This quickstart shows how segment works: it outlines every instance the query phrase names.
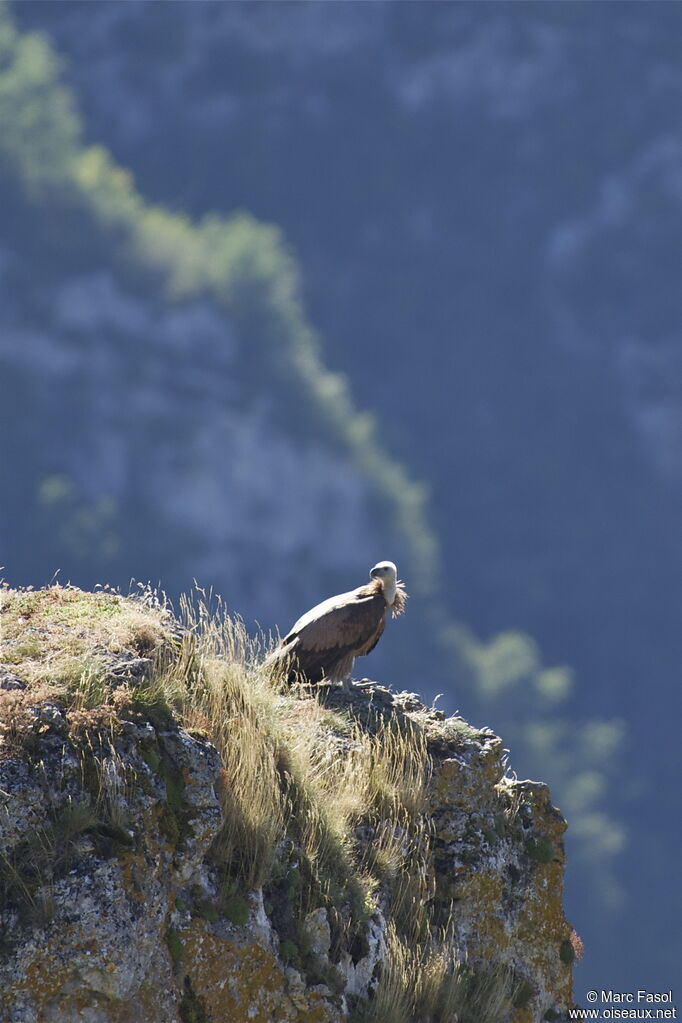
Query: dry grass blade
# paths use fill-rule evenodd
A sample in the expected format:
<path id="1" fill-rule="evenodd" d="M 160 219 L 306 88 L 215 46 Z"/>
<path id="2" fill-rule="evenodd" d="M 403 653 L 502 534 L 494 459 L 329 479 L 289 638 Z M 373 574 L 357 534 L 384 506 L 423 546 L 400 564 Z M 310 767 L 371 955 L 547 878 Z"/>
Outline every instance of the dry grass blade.
<path id="1" fill-rule="evenodd" d="M 197 606 L 184 599 L 181 606 L 185 623 L 195 641 L 172 666 L 164 681 L 167 696 L 180 705 L 187 726 L 206 731 L 221 754 L 223 769 L 220 782 L 220 794 L 225 820 L 215 851 L 233 870 L 248 887 L 259 887 L 268 875 L 279 843 L 284 833 L 284 809 L 277 763 L 277 697 L 255 669 L 261 653 L 261 643 L 249 637 L 242 623 L 229 618 L 220 605 L 212 614 L 203 600 Z"/>

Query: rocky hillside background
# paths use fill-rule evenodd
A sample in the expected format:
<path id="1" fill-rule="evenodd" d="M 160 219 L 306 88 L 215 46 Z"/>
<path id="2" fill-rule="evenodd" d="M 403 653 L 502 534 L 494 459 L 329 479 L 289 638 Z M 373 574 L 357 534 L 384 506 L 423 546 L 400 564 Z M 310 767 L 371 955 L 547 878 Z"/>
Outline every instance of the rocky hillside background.
<path id="1" fill-rule="evenodd" d="M 425 707 L 414 693 L 392 694 L 382 685 L 349 692 L 329 685 L 284 692 L 260 668 L 262 653 L 222 611 L 186 607 L 184 629 L 150 592 L 129 600 L 112 593 L 54 587 L 37 591 L 1 591 L 0 616 L 4 639 L 0 681 L 0 1002 L 6 1023 L 66 1023 L 87 1018 L 93 1023 L 212 1023 L 225 1020 L 294 1023 L 521 1023 L 565 1019 L 571 1001 L 571 965 L 581 946 L 562 910 L 564 821 L 542 783 L 516 780 L 509 770 L 502 741 L 491 732 Z"/>
<path id="2" fill-rule="evenodd" d="M 359 583 L 377 557 L 394 557 L 414 597 L 409 614 L 378 649 L 367 672 L 437 695 L 504 733 L 521 773 L 549 779 L 571 821 L 569 912 L 586 938 L 585 985 L 623 987 L 634 976 L 666 988 L 679 959 L 668 908 L 679 822 L 667 820 L 679 758 L 674 742 L 648 742 L 679 715 L 681 556 L 679 542 L 679 294 L 674 266 L 680 201 L 678 11 L 674 5 L 274 4 L 28 3 L 10 8 L 21 29 L 47 31 L 50 47 L 3 24 L 2 37 L 2 457 L 1 562 L 12 582 L 47 582 L 55 569 L 83 585 L 151 578 L 176 595 L 197 580 L 216 587 L 246 619 L 284 627 L 315 599 Z M 651 882 L 645 895 L 640 882 L 644 862 Z"/>

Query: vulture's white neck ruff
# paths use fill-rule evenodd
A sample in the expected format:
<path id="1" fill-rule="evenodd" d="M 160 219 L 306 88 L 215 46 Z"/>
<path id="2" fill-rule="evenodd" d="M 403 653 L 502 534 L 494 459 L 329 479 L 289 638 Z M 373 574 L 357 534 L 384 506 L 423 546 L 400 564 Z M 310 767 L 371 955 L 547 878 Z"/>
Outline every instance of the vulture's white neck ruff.
<path id="1" fill-rule="evenodd" d="M 397 580 L 384 579 L 382 582 L 382 589 L 385 600 L 388 607 L 392 606 L 395 600 L 397 587 Z"/>

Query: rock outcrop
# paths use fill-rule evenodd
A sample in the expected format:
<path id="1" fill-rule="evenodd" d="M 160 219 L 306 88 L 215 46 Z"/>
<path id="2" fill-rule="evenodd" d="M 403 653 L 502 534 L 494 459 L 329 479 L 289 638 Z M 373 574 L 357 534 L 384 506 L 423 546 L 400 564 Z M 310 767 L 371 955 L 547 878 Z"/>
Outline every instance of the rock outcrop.
<path id="1" fill-rule="evenodd" d="M 393 966 L 398 929 L 429 950 L 436 938 L 445 976 L 460 978 L 451 1011 L 432 1003 L 421 1019 L 469 1023 L 562 1019 L 571 1001 L 571 965 L 575 939 L 562 911 L 563 821 L 543 784 L 510 778 L 502 741 L 491 732 L 424 706 L 414 694 L 396 694 L 376 683 L 348 694 L 335 688 L 279 695 L 305 729 L 313 719 L 338 768 L 386 735 L 417 735 L 420 761 L 411 766 L 415 794 L 424 782 L 420 807 L 389 820 L 357 811 L 352 835 L 333 855 L 365 866 L 352 875 L 334 863 L 328 868 L 337 880 L 323 888 L 306 879 L 306 856 L 295 814 L 303 814 L 303 796 L 292 794 L 293 759 L 279 772 L 293 814 L 277 840 L 269 874 L 256 885 L 226 865 L 218 844 L 225 825 L 225 790 L 237 785 L 226 758 L 204 732 L 181 726 L 183 705 L 174 711 L 153 696 L 154 675 L 185 658 L 182 675 L 188 677 L 186 647 L 169 642 L 146 683 L 133 688 L 121 682 L 126 659 L 139 676 L 139 656 L 117 650 L 114 672 L 98 633 L 98 654 L 106 664 L 104 696 L 85 705 L 82 677 L 75 687 L 81 698 L 41 690 L 22 659 L 29 638 L 33 674 L 51 627 L 34 593 L 23 637 L 16 627 L 17 604 L 8 595 L 2 610 L 10 638 L 4 649 L 0 758 L 0 1018 L 7 1023 L 176 1023 L 231 1020 L 235 1023 L 328 1023 L 379 1018 L 375 1006 Z M 397 885 L 404 863 L 378 869 L 379 851 L 388 847 L 406 862 L 419 846 L 413 887 Z M 353 888 L 370 872 L 379 880 L 364 887 L 360 910 L 349 913 Z M 90 595 L 61 589 L 54 600 L 71 611 Z M 101 595 L 97 599 L 111 621 L 129 602 Z M 80 640 L 89 628 L 81 613 Z M 395 1019 L 417 1019 L 409 1009 Z"/>

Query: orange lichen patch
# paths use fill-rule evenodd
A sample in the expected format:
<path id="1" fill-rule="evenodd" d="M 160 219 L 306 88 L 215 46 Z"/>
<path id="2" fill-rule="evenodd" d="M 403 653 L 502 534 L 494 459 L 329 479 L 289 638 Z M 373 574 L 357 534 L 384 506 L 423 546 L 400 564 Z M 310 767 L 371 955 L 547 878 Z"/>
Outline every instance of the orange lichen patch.
<path id="1" fill-rule="evenodd" d="M 181 1023 L 178 1008 L 180 993 L 174 990 L 172 986 L 164 988 L 161 984 L 149 984 L 142 987 L 131 1000 L 123 1002 L 108 1001 L 106 1005 L 106 1017 L 107 1023 L 129 1023 L 133 1020 L 137 1023 Z"/>
<path id="2" fill-rule="evenodd" d="M 464 803 L 464 798 L 460 795 L 463 786 L 466 782 L 466 773 L 461 764 L 454 760 L 449 760 L 438 766 L 433 786 L 432 803 L 441 805 L 446 804 L 455 805 L 455 801 Z"/>
<path id="3" fill-rule="evenodd" d="M 50 963 L 37 964 L 31 980 L 35 987 L 24 986 L 23 988 L 40 1007 L 39 1023 L 43 1023 L 47 1020 L 89 1018 L 94 1014 L 98 1018 L 106 1018 L 107 1023 L 151 1023 L 181 1023 L 176 1007 L 180 996 L 171 988 L 162 988 L 158 985 L 144 985 L 131 1000 L 112 1000 L 89 990 L 73 993 L 67 993 L 61 976 L 50 974 Z M 15 1004 L 22 993 L 18 990 L 8 996 L 7 1005 Z M 38 1000 L 34 992 L 41 996 Z"/>
<path id="4" fill-rule="evenodd" d="M 509 944 L 509 936 L 505 929 L 504 919 L 500 910 L 502 901 L 503 883 L 499 875 L 491 872 L 469 873 L 466 894 L 462 908 L 466 914 L 470 929 L 470 938 L 467 944 L 468 955 L 483 961 L 495 961 L 499 954 L 499 950 Z"/>
<path id="5" fill-rule="evenodd" d="M 69 956 L 60 956 L 58 947 L 52 943 L 44 948 L 36 948 L 33 959 L 28 964 L 23 974 L 16 979 L 16 983 L 4 989 L 0 996 L 0 1005 L 12 1006 L 16 1002 L 20 1001 L 23 995 L 28 997 L 30 1001 L 38 1005 L 61 1004 L 61 992 L 67 989 L 73 976 L 73 970 Z M 60 934 L 62 947 L 71 948 L 76 946 L 69 928 L 65 928 Z M 96 951 L 94 943 L 81 941 L 78 945 L 79 951 L 89 955 Z"/>
<path id="6" fill-rule="evenodd" d="M 572 1005 L 572 972 L 570 966 L 560 960 L 561 943 L 570 939 L 571 928 L 565 917 L 562 903 L 564 862 L 562 837 L 567 824 L 551 803 L 548 790 L 543 787 L 544 791 L 538 791 L 533 802 L 534 817 L 538 829 L 554 845 L 555 855 L 549 863 L 537 862 L 533 864 L 532 885 L 519 914 L 513 936 L 513 948 L 524 957 L 534 976 L 542 977 L 545 991 L 551 991 L 553 1005 L 568 1006 Z M 549 1006 L 532 999 L 529 1005 L 517 1011 L 513 1018 L 513 1023 L 532 1023 L 538 1013 L 543 1014 Z"/>
<path id="7" fill-rule="evenodd" d="M 523 950 L 531 966 L 552 980 L 551 987 L 557 1000 L 570 1004 L 572 988 L 572 974 L 570 966 L 562 961 L 560 955 L 561 944 L 570 937 L 571 929 L 564 916 L 561 900 L 561 887 L 553 888 L 551 880 L 547 886 L 538 890 L 535 897 L 527 900 L 514 933 L 514 943 L 518 949 Z"/>
<path id="8" fill-rule="evenodd" d="M 562 902 L 564 861 L 563 836 L 567 823 L 552 803 L 547 785 L 533 782 L 500 783 L 499 751 L 492 742 L 473 758 L 455 756 L 437 764 L 430 803 L 439 812 L 437 834 L 451 850 L 450 869 L 438 877 L 438 891 L 441 899 L 453 898 L 452 919 L 459 940 L 472 963 L 503 962 L 515 967 L 519 1003 L 512 1013 L 513 1023 L 531 1023 L 543 1017 L 548 1008 L 565 1008 L 571 1005 L 571 968 L 560 956 L 561 949 L 570 939 L 571 929 L 564 916 Z M 483 831 L 484 821 L 501 821 L 491 841 Z"/>
<path id="9" fill-rule="evenodd" d="M 149 874 L 149 869 L 144 855 L 131 853 L 127 853 L 119 857 L 120 883 L 127 896 L 140 906 L 144 906 L 146 901 L 144 881 Z M 147 856 L 154 854 L 149 844 L 147 848 Z"/>
<path id="10" fill-rule="evenodd" d="M 472 805 L 472 796 L 480 802 L 481 793 L 488 788 L 493 789 L 499 782 L 503 771 L 497 750 L 492 748 L 486 752 L 482 752 L 476 765 L 476 770 L 472 771 L 470 766 L 457 759 L 448 759 L 438 765 L 432 791 L 432 802 L 437 805 L 461 806 L 466 807 Z"/>
<path id="11" fill-rule="evenodd" d="M 219 936 L 204 920 L 194 920 L 190 926 L 180 932 L 184 947 L 184 968 L 189 976 L 194 990 L 201 998 L 210 1016 L 216 1019 L 247 1020 L 251 1023 L 270 1023 L 274 1018 L 280 1023 L 337 1023 L 342 1017 L 318 992 L 295 987 L 271 951 L 253 940 Z"/>
<path id="12" fill-rule="evenodd" d="M 561 900 L 562 890 L 563 866 L 559 863 L 537 864 L 534 868 L 536 877 L 533 894 L 524 902 L 524 906 L 520 913 L 515 933 L 521 942 L 531 940 L 549 946 L 555 940 L 559 942 L 569 937 L 571 929 L 565 919 Z"/>
<path id="13" fill-rule="evenodd" d="M 52 927 L 45 935 L 45 942 L 30 945 L 31 957 L 25 956 L 20 960 L 21 968 L 11 984 L 6 984 L 0 993 L 0 1019 L 6 1019 L 1 1007 L 16 1007 L 25 1002 L 36 1010 L 38 1022 L 89 1017 L 94 1009 L 97 1019 L 106 1019 L 108 1023 L 162 1023 L 180 1023 L 173 1007 L 177 1000 L 170 965 L 166 965 L 162 956 L 156 957 L 141 988 L 130 987 L 130 962 L 124 957 L 127 949 L 112 947 L 106 955 L 96 937 L 86 937 L 81 921 Z"/>

